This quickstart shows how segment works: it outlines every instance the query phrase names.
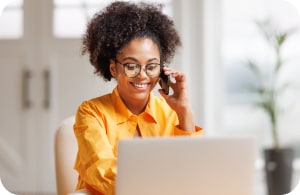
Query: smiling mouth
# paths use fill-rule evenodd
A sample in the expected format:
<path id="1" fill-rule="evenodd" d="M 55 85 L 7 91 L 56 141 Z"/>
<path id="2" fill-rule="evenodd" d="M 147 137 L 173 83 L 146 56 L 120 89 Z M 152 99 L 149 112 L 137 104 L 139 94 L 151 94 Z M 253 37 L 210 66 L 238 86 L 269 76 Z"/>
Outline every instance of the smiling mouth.
<path id="1" fill-rule="evenodd" d="M 132 83 L 133 86 L 140 89 L 144 89 L 148 87 L 150 84 L 148 83 Z"/>

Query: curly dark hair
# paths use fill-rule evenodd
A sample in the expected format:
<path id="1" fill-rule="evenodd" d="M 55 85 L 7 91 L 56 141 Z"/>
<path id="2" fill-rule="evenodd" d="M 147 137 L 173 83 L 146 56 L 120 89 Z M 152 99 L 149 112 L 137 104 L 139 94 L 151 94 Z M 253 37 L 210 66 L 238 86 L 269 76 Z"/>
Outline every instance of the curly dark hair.
<path id="1" fill-rule="evenodd" d="M 88 23 L 86 32 L 83 37 L 83 41 L 82 54 L 90 53 L 89 54 L 90 63 L 95 67 L 95 73 L 103 77 L 105 81 L 110 81 L 112 77 L 109 68 L 110 60 L 116 59 L 117 52 L 132 40 L 136 38 L 149 38 L 157 44 L 160 50 L 160 58 L 162 64 L 169 63 L 175 53 L 176 48 L 181 45 L 180 38 L 175 28 L 174 23 L 169 17 L 162 13 L 163 4 L 134 3 L 117 1 L 111 4 L 101 11 L 95 14 L 89 23 Z"/>

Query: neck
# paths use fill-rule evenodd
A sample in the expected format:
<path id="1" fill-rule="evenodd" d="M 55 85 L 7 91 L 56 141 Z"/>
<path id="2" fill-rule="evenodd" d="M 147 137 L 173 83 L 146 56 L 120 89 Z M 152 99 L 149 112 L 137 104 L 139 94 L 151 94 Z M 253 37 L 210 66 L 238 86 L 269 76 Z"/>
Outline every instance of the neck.
<path id="1" fill-rule="evenodd" d="M 148 99 L 144 100 L 139 100 L 131 99 L 129 100 L 125 98 L 124 99 L 120 93 L 120 96 L 122 100 L 126 106 L 134 115 L 138 115 L 142 113 L 145 109 L 148 102 Z"/>
<path id="2" fill-rule="evenodd" d="M 123 100 L 128 109 L 134 114 L 137 115 L 141 114 L 145 109 L 146 105 L 147 105 L 147 101 L 145 102 L 129 101 L 125 101 Z"/>

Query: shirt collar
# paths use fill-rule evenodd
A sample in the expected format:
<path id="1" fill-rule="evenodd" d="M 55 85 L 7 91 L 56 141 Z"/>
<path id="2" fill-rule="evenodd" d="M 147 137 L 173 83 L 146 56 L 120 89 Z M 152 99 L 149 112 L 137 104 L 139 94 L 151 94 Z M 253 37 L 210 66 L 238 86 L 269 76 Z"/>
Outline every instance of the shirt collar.
<path id="1" fill-rule="evenodd" d="M 112 102 L 115 110 L 116 116 L 117 124 L 123 123 L 129 120 L 130 117 L 133 116 L 133 115 L 129 109 L 126 106 L 120 96 L 118 91 L 117 87 L 115 87 L 112 93 Z M 155 100 L 154 102 L 155 97 L 153 93 L 151 91 L 150 96 L 150 97 L 146 107 L 145 111 L 136 117 L 142 117 L 146 120 L 153 123 L 157 123 L 157 121 L 154 116 L 155 116 L 155 105 Z"/>

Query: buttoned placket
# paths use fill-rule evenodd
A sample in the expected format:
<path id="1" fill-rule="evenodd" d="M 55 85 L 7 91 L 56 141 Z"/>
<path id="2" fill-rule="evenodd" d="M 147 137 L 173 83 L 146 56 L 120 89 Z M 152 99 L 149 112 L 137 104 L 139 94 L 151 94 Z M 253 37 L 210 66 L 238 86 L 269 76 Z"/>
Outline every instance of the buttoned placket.
<path id="1" fill-rule="evenodd" d="M 131 115 L 128 120 L 127 124 L 128 128 L 127 128 L 130 133 L 130 134 L 134 135 L 136 131 L 137 127 L 137 116 L 135 115 Z"/>

